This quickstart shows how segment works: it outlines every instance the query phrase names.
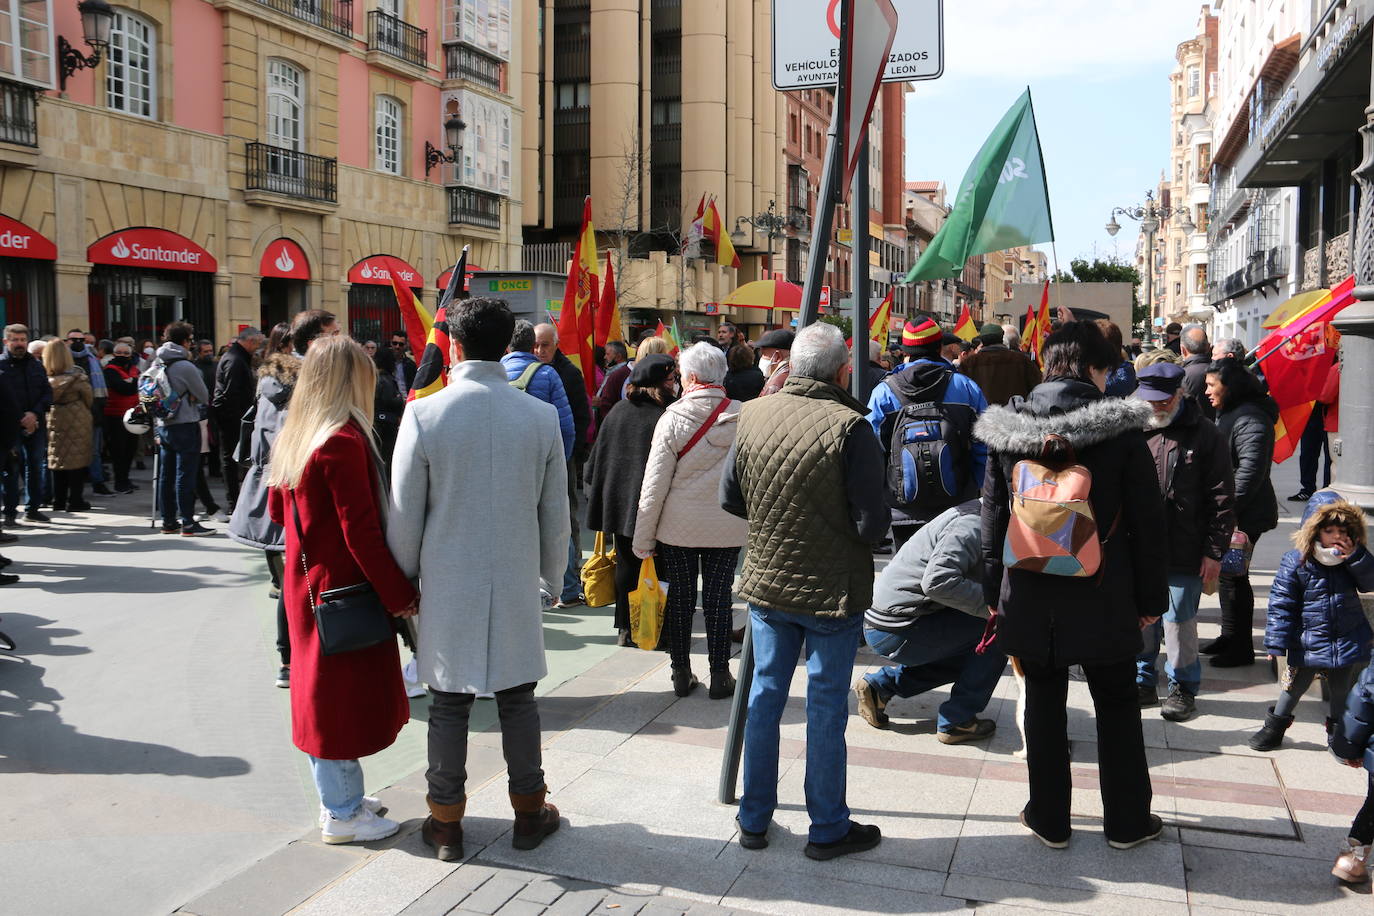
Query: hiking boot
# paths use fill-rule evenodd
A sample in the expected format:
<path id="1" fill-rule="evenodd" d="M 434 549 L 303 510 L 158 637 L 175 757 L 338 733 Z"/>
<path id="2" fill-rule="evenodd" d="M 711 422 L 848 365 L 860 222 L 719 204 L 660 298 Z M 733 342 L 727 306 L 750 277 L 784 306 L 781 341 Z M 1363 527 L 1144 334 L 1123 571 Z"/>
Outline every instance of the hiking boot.
<path id="1" fill-rule="evenodd" d="M 806 856 L 814 860 L 827 860 L 846 855 L 874 849 L 881 841 L 881 831 L 877 825 L 863 825 L 851 822 L 850 828 L 846 836 L 836 841 L 825 843 L 808 842 L 804 850 Z"/>
<path id="2" fill-rule="evenodd" d="M 748 831 L 740 824 L 737 815 L 736 820 L 739 831 L 739 843 L 742 848 L 753 850 L 757 850 L 765 848 L 769 845 L 767 835 L 767 831 L 756 833 Z"/>
<path id="3" fill-rule="evenodd" d="M 872 727 L 881 729 L 887 727 L 890 721 L 889 717 L 885 712 L 886 701 L 879 695 L 877 690 L 864 677 L 860 677 L 855 683 L 854 692 L 857 699 L 857 710 L 860 716 Z"/>
<path id="4" fill-rule="evenodd" d="M 1168 721 L 1179 722 L 1187 721 L 1196 715 L 1196 708 L 1195 697 L 1176 685 L 1162 705 L 1161 716 Z"/>
<path id="5" fill-rule="evenodd" d="M 996 725 L 993 720 L 976 718 L 965 723 L 951 727 L 949 730 L 937 732 L 937 737 L 940 743 L 950 745 L 982 740 L 992 736 L 996 729 Z"/>
<path id="6" fill-rule="evenodd" d="M 380 816 L 363 805 L 349 820 L 341 820 L 330 814 L 321 832 L 322 842 L 331 845 L 381 840 L 391 836 L 398 831 L 400 825 L 396 822 Z"/>
<path id="7" fill-rule="evenodd" d="M 1223 635 L 1200 646 L 1199 653 L 1203 655 L 1216 655 L 1225 653 L 1229 647 L 1232 641 L 1231 637 Z"/>
<path id="8" fill-rule="evenodd" d="M 672 681 L 674 692 L 678 697 L 685 697 L 695 690 L 700 683 L 689 668 L 674 668 L 672 672 Z"/>
<path id="9" fill-rule="evenodd" d="M 1360 845 L 1354 838 L 1346 838 L 1331 873 L 1342 881 L 1353 884 L 1362 884 L 1369 880 L 1368 868 L 1371 852 L 1371 844 Z"/>
<path id="10" fill-rule="evenodd" d="M 1159 701 L 1156 686 L 1152 685 L 1141 685 L 1137 684 L 1138 702 L 1139 707 L 1143 709 L 1159 705 Z"/>
<path id="11" fill-rule="evenodd" d="M 560 824 L 558 808 L 546 802 L 547 786 L 537 792 L 525 794 L 509 793 L 515 816 L 512 843 L 514 848 L 522 850 L 532 850 L 539 846 L 544 839 L 559 829 Z"/>
<path id="12" fill-rule="evenodd" d="M 1046 846 L 1053 849 L 1066 849 L 1069 845 L 1069 836 L 1066 835 L 1062 840 L 1053 839 L 1040 832 L 1029 823 L 1024 808 L 1019 815 L 1019 823 L 1028 830 L 1032 835 Z"/>
<path id="13" fill-rule="evenodd" d="M 1271 751 L 1276 750 L 1281 746 L 1284 735 L 1294 720 L 1294 716 L 1280 716 L 1274 714 L 1274 707 L 1270 706 L 1263 727 L 1248 742 L 1250 748 L 1257 751 Z"/>
<path id="14" fill-rule="evenodd" d="M 733 696 L 736 688 L 736 680 L 727 669 L 711 672 L 708 695 L 710 699 L 725 699 Z"/>
<path id="15" fill-rule="evenodd" d="M 457 861 L 462 859 L 464 855 L 462 821 L 465 811 L 466 801 L 451 805 L 442 805 L 435 802 L 427 796 L 426 800 L 431 813 L 422 824 L 421 834 L 423 842 L 435 850 L 436 857 L 443 861 Z"/>
<path id="16" fill-rule="evenodd" d="M 1121 841 L 1108 839 L 1108 844 L 1111 848 L 1119 850 L 1126 850 L 1156 839 L 1161 835 L 1163 828 L 1163 822 L 1158 816 L 1151 814 L 1149 818 L 1149 826 L 1146 834 L 1136 839 Z"/>

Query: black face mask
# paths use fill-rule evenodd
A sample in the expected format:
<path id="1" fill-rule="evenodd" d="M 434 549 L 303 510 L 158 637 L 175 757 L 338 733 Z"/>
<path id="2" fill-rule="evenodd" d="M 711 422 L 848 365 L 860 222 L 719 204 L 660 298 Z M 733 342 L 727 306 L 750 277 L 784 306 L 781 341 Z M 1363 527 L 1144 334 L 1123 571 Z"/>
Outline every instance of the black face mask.
<path id="1" fill-rule="evenodd" d="M 126 368 L 133 364 L 132 356 L 114 356 L 111 361 L 114 364 L 122 368 Z"/>
<path id="2" fill-rule="evenodd" d="M 79 354 L 85 352 L 85 342 L 83 341 L 72 340 L 68 342 L 73 353 Z"/>

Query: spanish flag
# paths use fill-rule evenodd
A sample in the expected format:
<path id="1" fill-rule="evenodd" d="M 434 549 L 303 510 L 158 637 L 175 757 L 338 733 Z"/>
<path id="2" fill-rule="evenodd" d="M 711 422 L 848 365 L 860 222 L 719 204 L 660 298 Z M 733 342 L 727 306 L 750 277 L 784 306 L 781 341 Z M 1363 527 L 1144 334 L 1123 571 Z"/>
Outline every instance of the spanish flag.
<path id="1" fill-rule="evenodd" d="M 971 316 L 970 307 L 966 301 L 963 307 L 960 315 L 953 331 L 954 335 L 965 341 L 971 341 L 977 337 L 977 329 Z"/>
<path id="2" fill-rule="evenodd" d="M 736 268 L 741 267 L 741 262 L 730 240 L 728 231 L 724 228 L 722 219 L 713 198 L 707 207 L 703 219 L 703 226 L 706 237 L 712 240 L 716 247 L 716 263 Z"/>
<path id="3" fill-rule="evenodd" d="M 885 298 L 870 319 L 870 339 L 878 342 L 886 346 L 891 322 L 892 292 L 890 288 Z"/>
<path id="4" fill-rule="evenodd" d="M 668 341 L 670 355 L 676 357 L 680 349 L 679 343 L 674 331 L 669 329 L 660 319 L 657 325 L 655 336 L 662 338 Z M 674 319 L 674 329 L 677 323 Z"/>
<path id="5" fill-rule="evenodd" d="M 1034 307 L 1028 305 L 1022 329 L 1022 350 L 1035 359 L 1036 343 L 1035 339 L 1037 324 Z"/>
<path id="6" fill-rule="evenodd" d="M 1050 280 L 1045 280 L 1040 307 L 1036 323 L 1036 345 L 1035 352 L 1037 361 L 1043 369 L 1043 349 L 1046 341 L 1052 332 L 1049 308 L 1049 298 Z"/>
<path id="7" fill-rule="evenodd" d="M 584 202 L 584 216 L 568 275 L 558 328 L 560 348 L 572 363 L 582 372 L 588 397 L 595 395 L 595 366 L 593 352 L 595 329 L 594 306 L 598 298 L 599 262 L 594 228 L 591 216 L 591 200 L 589 195 Z"/>
<path id="8" fill-rule="evenodd" d="M 596 322 L 595 344 L 604 347 L 609 341 L 624 341 L 618 304 L 618 299 L 610 251 L 607 252 L 605 280 L 602 286 L 599 304 L 595 312 Z"/>

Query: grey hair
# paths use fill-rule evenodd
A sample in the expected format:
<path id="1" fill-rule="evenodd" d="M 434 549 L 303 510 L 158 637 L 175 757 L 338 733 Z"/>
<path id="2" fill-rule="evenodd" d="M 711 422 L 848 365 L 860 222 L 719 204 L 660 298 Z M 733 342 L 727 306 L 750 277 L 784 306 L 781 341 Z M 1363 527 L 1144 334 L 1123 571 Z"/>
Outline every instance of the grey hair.
<path id="1" fill-rule="evenodd" d="M 1010 349 L 1019 349 L 1021 345 L 1022 339 L 1020 331 L 1013 325 L 1003 325 L 1002 327 L 1004 334 L 1004 345 Z"/>
<path id="2" fill-rule="evenodd" d="M 628 349 L 624 341 L 608 341 L 605 347 L 608 357 L 614 352 L 617 356 L 616 361 L 624 361 L 628 359 Z"/>
<path id="3" fill-rule="evenodd" d="M 1190 323 L 1181 330 L 1181 346 L 1188 354 L 1193 355 L 1209 354 L 1211 346 L 1204 327 L 1197 323 Z"/>
<path id="4" fill-rule="evenodd" d="M 869 360 L 872 362 L 877 362 L 883 351 L 883 348 L 881 343 L 875 340 L 870 340 L 869 345 Z"/>
<path id="5" fill-rule="evenodd" d="M 557 326 L 549 322 L 545 322 L 538 325 L 534 328 L 535 333 L 537 334 L 540 328 L 548 328 L 552 331 L 555 345 L 558 345 L 560 339 Z"/>
<path id="6" fill-rule="evenodd" d="M 693 376 L 701 383 L 709 385 L 718 385 L 722 383 L 728 367 L 725 355 L 715 344 L 703 341 L 694 345 L 681 353 L 679 357 L 679 371 L 684 380 L 689 376 Z"/>
<path id="7" fill-rule="evenodd" d="M 512 351 L 523 352 L 532 352 L 535 340 L 535 329 L 533 324 L 525 319 L 516 319 L 510 346 Z"/>
<path id="8" fill-rule="evenodd" d="M 796 335 L 790 354 L 791 375 L 829 382 L 833 381 L 850 358 L 841 329 L 828 323 L 819 322 L 805 328 Z"/>
<path id="9" fill-rule="evenodd" d="M 1247 352 L 1246 346 L 1240 339 L 1234 338 L 1222 338 L 1215 341 L 1215 346 L 1238 359 L 1243 360 Z"/>
<path id="10" fill-rule="evenodd" d="M 240 331 L 237 336 L 237 340 L 242 341 L 247 341 L 265 336 L 261 330 L 253 326 L 249 326 Z"/>

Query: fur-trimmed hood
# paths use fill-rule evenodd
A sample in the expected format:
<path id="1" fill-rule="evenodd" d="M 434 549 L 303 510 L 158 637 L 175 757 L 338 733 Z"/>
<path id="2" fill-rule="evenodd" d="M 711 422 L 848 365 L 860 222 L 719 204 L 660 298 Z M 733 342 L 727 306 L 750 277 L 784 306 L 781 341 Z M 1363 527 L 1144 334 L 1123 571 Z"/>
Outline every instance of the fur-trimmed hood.
<path id="1" fill-rule="evenodd" d="M 259 394 L 269 399 L 278 409 L 282 409 L 289 401 L 298 379 L 302 362 L 301 358 L 292 353 L 275 353 L 267 356 L 258 370 L 259 380 Z"/>
<path id="2" fill-rule="evenodd" d="M 993 407 L 984 412 L 975 425 L 974 435 L 996 452 L 1011 455 L 1037 455 L 1041 453 L 1045 438 L 1051 434 L 1065 437 L 1077 451 L 1103 442 L 1127 432 L 1147 429 L 1154 411 L 1147 402 L 1131 398 L 1105 398 L 1087 383 L 1071 380 L 1058 380 L 1037 386 L 1028 399 L 1015 399 L 1007 407 Z"/>
<path id="3" fill-rule="evenodd" d="M 1364 514 L 1360 508 L 1346 501 L 1334 490 L 1323 490 L 1314 495 L 1309 502 L 1300 527 L 1293 535 L 1293 542 L 1304 560 L 1312 559 L 1314 548 L 1320 543 L 1319 536 L 1321 529 L 1333 525 L 1340 525 L 1348 531 L 1356 547 L 1367 546 L 1367 532 Z"/>

